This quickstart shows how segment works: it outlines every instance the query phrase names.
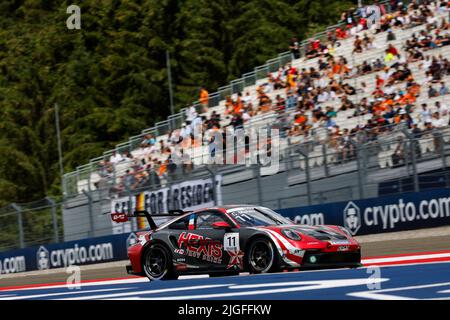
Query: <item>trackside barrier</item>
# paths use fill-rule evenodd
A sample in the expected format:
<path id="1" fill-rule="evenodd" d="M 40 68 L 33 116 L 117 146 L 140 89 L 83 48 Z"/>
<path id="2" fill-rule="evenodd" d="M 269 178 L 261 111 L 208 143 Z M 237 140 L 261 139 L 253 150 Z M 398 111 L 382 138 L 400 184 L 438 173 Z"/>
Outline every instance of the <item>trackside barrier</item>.
<path id="1" fill-rule="evenodd" d="M 277 210 L 277 212 L 295 221 L 296 223 L 317 225 L 320 224 L 339 225 L 344 226 L 354 235 L 374 234 L 378 233 L 417 229 L 450 225 L 450 188 L 429 191 L 405 193 L 400 195 L 390 196 L 386 196 L 375 198 L 318 205 Z"/>
<path id="2" fill-rule="evenodd" d="M 133 233 L 124 233 L 115 235 L 86 239 L 55 244 L 37 246 L 0 253 L 0 276 L 6 274 L 37 270 L 44 270 L 56 268 L 64 268 L 73 265 L 83 265 L 122 260 L 127 260 L 127 248 L 137 241 L 137 236 Z"/>
<path id="3" fill-rule="evenodd" d="M 328 224 L 345 226 L 354 235 L 373 234 L 434 227 L 450 225 L 450 187 L 431 191 L 406 193 L 401 195 L 342 202 L 304 207 L 298 207 L 276 210 L 282 215 L 291 218 L 295 222 L 301 224 L 321 225 Z M 47 245 L 37 246 L 0 253 L 0 278 L 2 274 L 67 267 L 71 265 L 83 265 L 123 260 L 127 260 L 127 248 L 138 240 L 134 232 Z"/>

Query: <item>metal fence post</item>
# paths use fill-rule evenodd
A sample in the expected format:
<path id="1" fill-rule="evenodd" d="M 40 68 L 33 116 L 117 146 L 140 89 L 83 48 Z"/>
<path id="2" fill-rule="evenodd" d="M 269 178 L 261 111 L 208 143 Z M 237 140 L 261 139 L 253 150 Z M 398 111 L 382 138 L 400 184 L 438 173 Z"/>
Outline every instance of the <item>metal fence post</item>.
<path id="1" fill-rule="evenodd" d="M 323 162 L 324 168 L 324 172 L 326 177 L 329 177 L 330 173 L 329 172 L 328 160 L 327 153 L 327 147 L 325 143 L 323 144 L 322 145 L 322 152 L 324 160 Z"/>
<path id="2" fill-rule="evenodd" d="M 53 227 L 53 232 L 54 242 L 57 243 L 59 242 L 58 230 L 58 226 L 56 210 L 56 202 L 52 199 L 49 197 L 45 197 L 46 201 L 51 205 L 51 211 Z"/>
<path id="3" fill-rule="evenodd" d="M 402 128 L 402 133 L 407 137 L 409 144 L 409 152 L 411 156 L 412 169 L 413 173 L 413 178 L 414 190 L 415 192 L 419 192 L 420 186 L 419 188 L 419 183 L 417 167 L 416 146 L 416 144 L 420 144 L 416 137 L 412 134 L 408 132 L 408 130 L 404 128 L 403 130 Z"/>
<path id="4" fill-rule="evenodd" d="M 415 152 L 414 143 L 411 143 L 411 139 L 409 145 L 410 145 L 410 149 L 412 161 L 413 176 L 414 182 L 414 191 L 417 192 L 419 191 L 419 184 L 417 168 L 416 154 Z M 415 139 L 412 140 L 415 141 Z"/>
<path id="5" fill-rule="evenodd" d="M 132 203 L 132 198 L 133 196 L 132 191 L 127 184 L 126 186 L 125 184 L 125 189 L 128 194 L 128 214 L 132 215 L 133 214 L 132 209 L 133 201 Z M 138 219 L 135 219 L 131 221 L 132 225 L 132 231 L 136 231 L 138 230 L 138 226 L 137 223 Z M 136 205 L 137 207 L 137 204 Z"/>
<path id="6" fill-rule="evenodd" d="M 362 151 L 361 146 L 352 139 L 349 139 L 350 143 L 352 144 L 356 151 L 357 169 L 358 180 L 359 198 L 362 199 L 364 198 L 363 181 L 362 163 L 361 158 L 363 156 L 363 152 Z"/>
<path id="7" fill-rule="evenodd" d="M 94 229 L 93 214 L 92 201 L 92 197 L 90 193 L 85 190 L 83 190 L 83 194 L 87 197 L 88 201 L 88 205 L 89 217 L 90 225 L 89 236 L 92 237 L 93 237 L 94 233 Z"/>
<path id="8" fill-rule="evenodd" d="M 436 139 L 438 139 L 439 143 L 439 150 L 438 150 L 441 157 L 442 163 L 442 169 L 445 170 L 447 166 L 446 165 L 445 146 L 444 136 L 440 130 L 439 129 L 437 135 Z"/>
<path id="9" fill-rule="evenodd" d="M 25 248 L 24 232 L 23 227 L 22 212 L 22 208 L 18 205 L 16 203 L 12 203 L 11 206 L 16 212 L 17 214 L 17 219 L 19 235 L 19 242 L 20 248 Z"/>
<path id="10" fill-rule="evenodd" d="M 258 203 L 261 207 L 263 204 L 263 199 L 261 182 L 260 169 L 260 167 L 259 166 L 255 164 L 253 167 L 254 168 L 254 172 L 256 175 L 257 191 Z"/>
<path id="11" fill-rule="evenodd" d="M 307 191 L 308 205 L 312 205 L 312 199 L 311 180 L 310 174 L 309 157 L 308 152 L 306 152 L 302 147 L 298 149 L 300 153 L 305 159 L 305 170 L 307 187 Z"/>

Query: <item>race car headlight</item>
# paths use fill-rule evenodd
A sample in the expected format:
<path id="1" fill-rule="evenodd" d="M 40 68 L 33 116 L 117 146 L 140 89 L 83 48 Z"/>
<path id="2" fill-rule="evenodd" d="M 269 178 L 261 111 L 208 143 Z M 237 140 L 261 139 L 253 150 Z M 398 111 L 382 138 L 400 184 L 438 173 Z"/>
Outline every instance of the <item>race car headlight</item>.
<path id="1" fill-rule="evenodd" d="M 282 229 L 281 231 L 283 235 L 289 239 L 297 241 L 300 241 L 302 238 L 300 234 L 295 230 L 291 229 Z"/>
<path id="2" fill-rule="evenodd" d="M 347 235 L 347 236 L 352 237 L 353 237 L 353 236 L 347 228 L 340 226 L 339 225 L 339 229 Z"/>

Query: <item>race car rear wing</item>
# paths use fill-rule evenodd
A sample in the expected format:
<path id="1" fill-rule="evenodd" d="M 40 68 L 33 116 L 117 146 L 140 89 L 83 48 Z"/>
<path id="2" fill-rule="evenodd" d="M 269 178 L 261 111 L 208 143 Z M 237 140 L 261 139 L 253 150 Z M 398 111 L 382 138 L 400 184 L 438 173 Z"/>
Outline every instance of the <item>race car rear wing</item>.
<path id="1" fill-rule="evenodd" d="M 173 217 L 180 216 L 184 214 L 188 213 L 191 211 L 175 210 L 171 210 L 170 209 L 168 213 L 156 214 L 150 214 L 148 211 L 144 210 L 139 210 L 141 211 L 136 211 L 132 214 L 120 213 L 113 213 L 111 214 L 111 218 L 114 222 L 118 223 L 122 223 L 127 222 L 130 218 L 145 217 L 147 220 L 149 224 L 151 230 L 155 230 L 157 227 L 153 219 L 153 217 Z"/>

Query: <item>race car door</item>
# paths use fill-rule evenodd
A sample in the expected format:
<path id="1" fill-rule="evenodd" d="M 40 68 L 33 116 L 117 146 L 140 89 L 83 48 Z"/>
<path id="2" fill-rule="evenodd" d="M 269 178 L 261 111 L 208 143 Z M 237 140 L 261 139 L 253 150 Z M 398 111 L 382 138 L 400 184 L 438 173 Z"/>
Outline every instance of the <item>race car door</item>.
<path id="1" fill-rule="evenodd" d="M 200 258 L 203 261 L 201 262 L 207 269 L 214 270 L 239 270 L 242 268 L 243 260 L 243 254 L 240 250 L 239 245 L 239 230 L 235 228 L 230 228 L 235 225 L 221 212 L 217 211 L 205 211 L 196 214 L 195 227 L 194 233 L 202 238 L 203 242 L 199 242 L 199 250 L 204 253 Z M 214 224 L 219 222 L 226 223 L 231 227 L 227 230 L 214 228 Z"/>

